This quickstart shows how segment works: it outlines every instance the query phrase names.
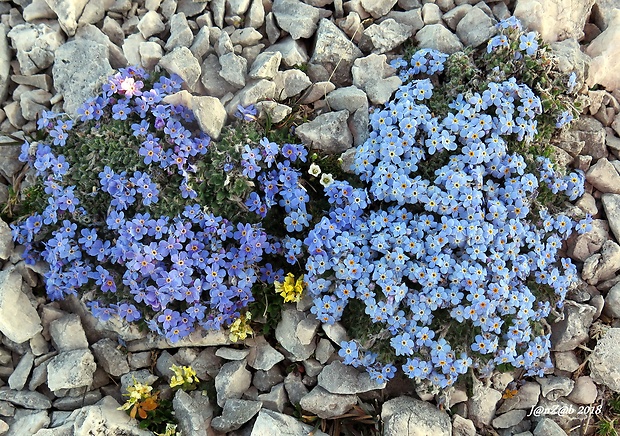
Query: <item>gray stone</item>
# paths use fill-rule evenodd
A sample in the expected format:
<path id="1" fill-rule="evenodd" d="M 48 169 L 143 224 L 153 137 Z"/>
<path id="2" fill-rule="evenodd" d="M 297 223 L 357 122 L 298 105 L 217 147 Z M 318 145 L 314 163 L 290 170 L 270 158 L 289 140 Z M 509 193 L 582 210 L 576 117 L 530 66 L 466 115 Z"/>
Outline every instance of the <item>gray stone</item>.
<path id="1" fill-rule="evenodd" d="M 145 69 L 149 70 L 153 70 L 154 68 L 159 62 L 163 56 L 163 50 L 160 45 L 155 42 L 149 41 L 140 44 L 139 47 L 140 63 Z"/>
<path id="2" fill-rule="evenodd" d="M 217 402 L 222 408 L 228 400 L 241 398 L 242 394 L 249 388 L 251 381 L 251 374 L 246 368 L 246 360 L 234 361 L 224 364 L 215 379 L 215 385 L 217 393 Z"/>
<path id="3" fill-rule="evenodd" d="M 455 31 L 458 24 L 462 19 L 474 6 L 467 4 L 456 6 L 456 7 L 445 13 L 442 18 L 451 30 Z"/>
<path id="4" fill-rule="evenodd" d="M 608 292 L 605 298 L 605 304 L 604 311 L 607 316 L 614 318 L 620 318 L 620 283 L 613 286 Z"/>
<path id="5" fill-rule="evenodd" d="M 252 46 L 257 44 L 263 38 L 262 34 L 255 29 L 251 27 L 247 27 L 242 29 L 237 29 L 231 34 L 230 38 L 233 45 L 240 45 L 244 47 Z"/>
<path id="6" fill-rule="evenodd" d="M 6 417 L 10 417 L 14 415 L 15 411 L 15 407 L 10 403 L 7 401 L 0 401 L 0 416 Z"/>
<path id="7" fill-rule="evenodd" d="M 306 4 L 298 0 L 274 0 L 272 7 L 272 12 L 276 19 L 279 27 L 289 33 L 293 39 L 308 38 L 314 35 L 317 28 L 317 24 L 320 18 L 320 13 L 319 9 Z"/>
<path id="8" fill-rule="evenodd" d="M 328 436 L 314 427 L 303 423 L 294 417 L 263 408 L 259 413 L 252 429 L 250 436 L 272 436 L 274 435 L 299 436 L 312 434 L 316 436 Z"/>
<path id="9" fill-rule="evenodd" d="M 14 417 L 11 427 L 7 436 L 29 436 L 33 435 L 43 428 L 47 427 L 50 422 L 50 417 L 46 411 L 17 410 Z"/>
<path id="10" fill-rule="evenodd" d="M 574 349 L 589 337 L 588 331 L 593 319 L 596 309 L 590 305 L 577 303 L 570 301 L 566 301 L 564 308 L 564 319 L 557 322 L 552 325 L 552 329 L 551 342 L 555 351 L 570 351 Z"/>
<path id="11" fill-rule="evenodd" d="M 207 436 L 209 425 L 214 411 L 208 397 L 197 391 L 189 393 L 182 390 L 178 390 L 175 395 L 173 401 L 173 406 L 176 417 L 179 423 L 179 430 L 184 434 L 195 436 Z"/>
<path id="12" fill-rule="evenodd" d="M 315 356 L 318 361 L 322 364 L 326 364 L 329 359 L 334 355 L 335 349 L 331 343 L 328 339 L 323 338 L 319 340 L 317 347 L 315 351 Z"/>
<path id="13" fill-rule="evenodd" d="M 174 376 L 174 371 L 170 368 L 174 365 L 178 366 L 179 363 L 173 355 L 167 351 L 163 351 L 158 357 L 155 367 L 155 372 L 156 374 L 165 378 L 170 379 Z"/>
<path id="14" fill-rule="evenodd" d="M 284 360 L 284 356 L 268 343 L 263 336 L 259 336 L 248 341 L 246 343 L 250 348 L 250 352 L 248 358 L 248 365 L 257 370 L 268 371 L 278 363 Z"/>
<path id="15" fill-rule="evenodd" d="M 609 156 L 606 147 L 606 132 L 604 127 L 600 122 L 593 118 L 589 117 L 583 117 L 571 124 L 571 129 L 577 138 L 577 140 L 584 141 L 584 146 L 580 153 L 592 156 L 593 160 L 597 160 Z"/>
<path id="16" fill-rule="evenodd" d="M 52 358 L 49 363 L 47 368 L 48 374 L 48 388 L 53 391 L 58 391 L 62 389 L 70 389 L 90 386 L 93 381 L 93 376 L 96 369 L 94 358 L 90 351 L 88 349 L 82 350 L 65 351 Z"/>
<path id="17" fill-rule="evenodd" d="M 226 105 L 226 110 L 229 116 L 233 117 L 237 110 L 237 106 L 241 105 L 245 107 L 263 100 L 272 99 L 275 97 L 275 91 L 276 85 L 272 81 L 261 79 L 261 80 L 250 83 L 236 94 L 234 98 Z"/>
<path id="18" fill-rule="evenodd" d="M 164 48 L 167 51 L 173 50 L 177 47 L 191 47 L 194 37 L 191 29 L 190 28 L 185 14 L 181 12 L 171 16 L 170 21 L 170 35 Z"/>
<path id="19" fill-rule="evenodd" d="M 27 22 L 33 22 L 34 20 L 49 19 L 57 19 L 57 15 L 48 5 L 44 0 L 34 0 L 23 9 L 23 19 Z"/>
<path id="20" fill-rule="evenodd" d="M 260 401 L 253 401 L 237 399 L 229 399 L 223 407 L 222 415 L 213 419 L 211 423 L 214 430 L 221 432 L 229 432 L 238 429 L 260 411 L 262 404 Z"/>
<path id="21" fill-rule="evenodd" d="M 67 418 L 67 422 L 73 422 L 74 436 L 101 435 L 145 436 L 151 436 L 152 432 L 140 429 L 136 420 L 131 418 L 127 413 L 118 409 L 120 406 L 116 400 L 110 396 L 106 396 L 95 405 L 84 407 L 76 410 Z"/>
<path id="22" fill-rule="evenodd" d="M 161 19 L 160 15 L 155 11 L 148 11 L 140 20 L 137 27 L 143 37 L 147 39 L 154 35 L 157 35 L 165 30 L 166 26 Z"/>
<path id="23" fill-rule="evenodd" d="M 87 340 L 86 335 L 79 316 L 75 314 L 68 314 L 49 323 L 49 333 L 51 336 L 53 346 L 59 351 L 68 351 L 82 349 L 87 349 L 89 345 Z"/>
<path id="24" fill-rule="evenodd" d="M 255 106 L 259 113 L 258 118 L 261 120 L 265 120 L 268 116 L 272 123 L 278 123 L 282 121 L 289 115 L 292 113 L 292 107 L 272 101 L 262 101 L 255 104 Z"/>
<path id="25" fill-rule="evenodd" d="M 141 62 L 140 50 L 140 46 L 146 41 L 139 32 L 128 36 L 124 41 L 122 45 L 122 49 L 123 53 L 130 64 L 137 64 Z"/>
<path id="26" fill-rule="evenodd" d="M 494 428 L 499 429 L 506 429 L 516 425 L 520 423 L 525 417 L 527 412 L 524 410 L 512 410 L 493 419 L 492 424 Z"/>
<path id="27" fill-rule="evenodd" d="M 365 51 L 379 54 L 388 52 L 399 46 L 412 36 L 413 32 L 412 28 L 406 25 L 399 23 L 392 18 L 384 20 L 379 24 L 373 24 L 364 30 L 359 44 L 360 48 Z"/>
<path id="28" fill-rule="evenodd" d="M 583 29 L 585 25 L 586 19 L 595 0 L 556 0 L 547 2 L 536 0 L 517 0 L 513 15 L 521 20 L 523 27 L 529 29 L 538 31 L 544 41 L 548 42 L 561 41 L 571 37 L 580 40 L 584 35 Z"/>
<path id="29" fill-rule="evenodd" d="M 10 389 L 19 390 L 23 389 L 29 376 L 33 366 L 34 362 L 34 357 L 33 353 L 29 351 L 22 356 L 17 366 L 16 366 L 8 380 L 8 382 Z"/>
<path id="30" fill-rule="evenodd" d="M 373 18 L 379 18 L 387 14 L 397 2 L 397 0 L 361 0 L 361 5 L 365 11 L 372 15 Z"/>
<path id="31" fill-rule="evenodd" d="M 456 33 L 464 45 L 468 46 L 477 47 L 486 42 L 498 32 L 497 28 L 495 26 L 495 21 L 479 8 L 472 8 L 467 13 L 459 22 L 456 28 Z"/>
<path id="32" fill-rule="evenodd" d="M 301 399 L 300 404 L 302 408 L 324 419 L 329 419 L 347 413 L 357 402 L 357 397 L 354 395 L 344 395 L 332 394 L 320 386 L 315 386 L 312 391 Z"/>
<path id="33" fill-rule="evenodd" d="M 267 392 L 271 390 L 274 386 L 285 380 L 279 367 L 280 366 L 274 366 L 267 371 L 259 370 L 254 373 L 252 385 L 262 392 Z"/>
<path id="34" fill-rule="evenodd" d="M 573 390 L 571 392 L 567 397 L 567 399 L 574 403 L 578 404 L 587 405 L 592 404 L 596 401 L 598 394 L 597 387 L 591 377 L 587 376 L 581 376 L 575 381 Z"/>
<path id="35" fill-rule="evenodd" d="M 290 36 L 283 39 L 277 43 L 272 45 L 265 50 L 265 52 L 279 52 L 282 56 L 282 62 L 288 67 L 292 67 L 305 64 L 309 59 L 305 45 L 300 41 L 292 39 Z"/>
<path id="36" fill-rule="evenodd" d="M 4 176 L 5 179 L 10 180 L 23 168 L 24 164 L 17 159 L 20 154 L 20 145 L 1 145 L 3 153 L 0 156 L 0 175 Z M 0 136 L 0 144 L 11 141 L 13 141 L 11 138 Z M 5 112 L 10 105 L 8 105 L 4 107 Z M 22 137 L 19 133 L 15 136 Z"/>
<path id="37" fill-rule="evenodd" d="M 308 388 L 303 383 L 301 377 L 298 373 L 292 372 L 285 377 L 284 381 L 284 385 L 288 395 L 290 402 L 294 405 L 298 405 L 303 397 L 308 394 Z"/>
<path id="38" fill-rule="evenodd" d="M 262 402 L 262 407 L 279 412 L 283 412 L 288 399 L 285 388 L 283 383 L 280 383 L 272 388 L 270 392 L 264 394 L 258 395 L 258 401 Z"/>
<path id="39" fill-rule="evenodd" d="M 426 48 L 435 49 L 448 54 L 452 54 L 463 49 L 463 45 L 457 36 L 441 24 L 426 25 L 416 33 L 415 38 L 419 48 Z"/>
<path id="40" fill-rule="evenodd" d="M 0 435 L 6 434 L 9 430 L 9 426 L 5 421 L 0 419 Z"/>
<path id="41" fill-rule="evenodd" d="M 538 423 L 534 429 L 533 436 L 566 436 L 566 433 L 556 422 L 549 418 L 543 417 Z"/>
<path id="42" fill-rule="evenodd" d="M 209 96 L 220 98 L 230 92 L 235 92 L 237 88 L 230 84 L 219 74 L 221 71 L 221 66 L 218 57 L 212 53 L 203 61 L 201 69 L 201 82 Z"/>
<path id="43" fill-rule="evenodd" d="M 12 126 L 16 129 L 21 129 L 26 123 L 26 121 L 22 114 L 20 102 L 18 101 L 14 101 L 4 107 L 4 111 L 8 120 Z"/>
<path id="44" fill-rule="evenodd" d="M 303 346 L 304 345 L 308 345 L 312 342 L 320 324 L 320 322 L 315 318 L 308 317 L 299 323 L 296 328 L 295 334 Z"/>
<path id="45" fill-rule="evenodd" d="M 252 0 L 251 5 L 246 15 L 245 20 L 245 26 L 254 28 L 258 29 L 264 24 L 265 20 L 265 11 L 264 6 L 261 0 Z"/>
<path id="46" fill-rule="evenodd" d="M 231 361 L 233 360 L 235 361 L 242 360 L 248 357 L 249 351 L 248 349 L 238 349 L 223 347 L 218 349 L 215 353 L 215 355 L 223 359 Z"/>
<path id="47" fill-rule="evenodd" d="M 13 252 L 14 246 L 10 227 L 0 217 L 0 260 L 6 260 L 10 257 Z"/>
<path id="48" fill-rule="evenodd" d="M 339 344 L 344 341 L 348 341 L 349 339 L 347 332 L 343 325 L 339 322 L 335 322 L 334 324 L 322 324 L 322 328 L 327 337 L 334 343 Z"/>
<path id="49" fill-rule="evenodd" d="M 402 83 L 399 77 L 395 76 L 395 69 L 388 65 L 386 55 L 371 54 L 367 57 L 356 59 L 352 68 L 353 84 L 359 88 L 363 89 L 372 103 L 379 105 L 387 102 Z"/>
<path id="50" fill-rule="evenodd" d="M 68 396 L 56 399 L 53 403 L 53 408 L 58 410 L 67 411 L 71 411 L 86 406 L 93 405 L 98 402 L 102 398 L 102 394 L 98 389 L 93 391 L 88 391 L 82 395 L 74 396 Z"/>
<path id="51" fill-rule="evenodd" d="M 609 240 L 604 243 L 600 252 L 589 257 L 584 263 L 582 271 L 582 277 L 589 285 L 595 285 L 600 281 L 604 281 L 613 278 L 615 274 L 620 268 L 620 246 L 611 240 Z"/>
<path id="52" fill-rule="evenodd" d="M 544 397 L 552 401 L 556 401 L 561 397 L 565 397 L 573 390 L 575 383 L 574 381 L 567 377 L 546 376 L 537 378 L 538 383 L 541 385 L 541 392 Z"/>
<path id="53" fill-rule="evenodd" d="M 37 388 L 47 382 L 47 366 L 50 360 L 46 360 L 34 368 L 30 381 L 28 385 L 28 389 L 32 391 L 36 390 Z"/>
<path id="54" fill-rule="evenodd" d="M 190 90 L 194 90 L 201 74 L 201 69 L 198 61 L 187 47 L 177 47 L 161 59 L 160 64 L 169 74 L 178 74 L 187 84 Z"/>
<path id="55" fill-rule="evenodd" d="M 412 436 L 432 435 L 435 436 L 450 436 L 452 427 L 449 417 L 446 412 L 439 410 L 428 402 L 417 400 L 406 396 L 402 396 L 390 400 L 384 403 L 382 407 L 381 418 L 384 423 L 384 436 L 398 436 L 406 434 Z"/>
<path id="56" fill-rule="evenodd" d="M 438 4 L 432 3 L 427 3 L 423 5 L 421 12 L 423 21 L 425 25 L 436 24 L 441 23 L 442 19 L 442 12 Z"/>
<path id="57" fill-rule="evenodd" d="M 132 371 L 128 373 L 121 376 L 121 392 L 126 394 L 128 386 L 133 386 L 135 382 L 144 384 L 151 385 L 156 382 L 159 378 L 148 370 L 144 369 L 145 370 Z"/>
<path id="58" fill-rule="evenodd" d="M 452 426 L 452 436 L 476 436 L 476 429 L 472 421 L 464 418 L 457 414 L 455 414 L 453 419 Z"/>
<path id="59" fill-rule="evenodd" d="M 39 316 L 36 310 L 26 295 L 22 291 L 22 275 L 12 267 L 0 272 L 0 332 L 13 342 L 20 343 L 27 341 L 43 330 Z M 19 322 L 17 322 L 15 308 L 19 308 Z"/>
<path id="60" fill-rule="evenodd" d="M 82 39 L 70 41 L 56 50 L 55 55 L 55 60 L 52 73 L 56 90 L 64 95 L 64 110 L 71 116 L 77 117 L 77 110 L 87 99 L 98 95 L 100 87 L 113 72 L 107 57 L 107 47 L 92 41 Z"/>
<path id="61" fill-rule="evenodd" d="M 495 416 L 497 404 L 502 397 L 502 393 L 494 389 L 485 386 L 477 380 L 474 380 L 473 395 L 468 401 L 468 418 L 472 420 L 478 427 L 486 426 L 490 425 Z"/>
<path id="62" fill-rule="evenodd" d="M 614 8 L 615 9 L 620 8 L 620 3 L 616 0 L 596 0 L 592 8 L 591 13 L 591 21 L 602 31 L 606 30 L 610 23 Z"/>
<path id="63" fill-rule="evenodd" d="M 227 120 L 227 114 L 225 109 L 220 100 L 214 97 L 204 96 L 194 96 L 191 101 L 192 103 L 192 110 L 200 128 L 211 137 L 215 139 L 219 138 L 221 131 Z"/>
<path id="64" fill-rule="evenodd" d="M 274 82 L 276 85 L 276 98 L 282 101 L 294 96 L 296 96 L 306 89 L 311 86 L 312 83 L 308 77 L 303 71 L 296 69 L 290 69 L 292 70 L 280 71 L 275 75 Z"/>
<path id="65" fill-rule="evenodd" d="M 106 372 L 114 377 L 118 377 L 130 371 L 129 365 L 127 360 L 127 356 L 120 350 L 119 351 L 118 343 L 109 338 L 105 338 L 92 345 L 92 349 L 98 363 Z"/>
<path id="66" fill-rule="evenodd" d="M 316 41 L 310 62 L 313 64 L 320 64 L 325 68 L 330 76 L 329 80 L 338 85 L 349 85 L 351 82 L 351 66 L 356 59 L 362 56 L 360 49 L 353 43 L 349 39 L 334 23 L 327 19 L 322 19 L 319 24 L 316 34 Z"/>
<path id="67" fill-rule="evenodd" d="M 351 147 L 353 139 L 347 125 L 348 111 L 341 111 L 328 113 L 317 116 L 313 121 L 300 125 L 295 131 L 296 135 L 301 139 L 303 143 L 311 147 L 319 150 L 325 153 L 340 153 Z"/>
<path id="68" fill-rule="evenodd" d="M 563 41 L 550 44 L 550 47 L 557 61 L 558 69 L 565 74 L 569 74 L 574 71 L 577 75 L 577 79 L 580 84 L 587 79 L 586 78 L 591 60 L 590 57 L 581 51 L 581 47 L 578 41 L 572 37 Z"/>
<path id="69" fill-rule="evenodd" d="M 3 104 L 8 94 L 9 86 L 10 63 L 12 56 L 8 41 L 7 35 L 8 29 L 4 24 L 0 24 L 0 104 Z"/>
<path id="70" fill-rule="evenodd" d="M 583 234 L 576 236 L 569 247 L 568 254 L 574 259 L 583 262 L 592 255 L 599 251 L 603 246 L 605 242 L 609 239 L 609 226 L 607 221 L 603 220 L 593 220 L 592 225 L 592 230 Z M 617 195 L 615 194 L 603 194 L 606 195 Z M 608 214 L 608 216 L 614 216 Z"/>
<path id="71" fill-rule="evenodd" d="M 389 12 L 386 16 L 386 18 L 390 18 L 403 25 L 410 27 L 412 34 L 423 28 L 425 24 L 422 19 L 421 8 L 417 8 L 412 10 L 402 11 L 397 11 L 393 10 Z"/>
<path id="72" fill-rule="evenodd" d="M 601 196 L 601 199 L 606 216 L 608 220 L 609 225 L 617 241 L 620 241 L 620 195 L 616 194 L 606 193 Z"/>
<path id="73" fill-rule="evenodd" d="M 13 48 L 17 51 L 17 59 L 19 63 L 21 74 L 26 75 L 31 75 L 54 64 L 54 52 L 64 43 L 64 37 L 58 26 L 50 26 L 45 23 L 33 24 L 27 23 L 14 26 L 6 35 L 11 39 Z"/>
<path id="74" fill-rule="evenodd" d="M 321 372 L 323 368 L 323 365 L 319 363 L 316 359 L 309 358 L 302 362 L 306 376 L 312 378 L 316 379 L 316 378 Z"/>
<path id="75" fill-rule="evenodd" d="M 273 79 L 278 71 L 282 58 L 282 54 L 279 52 L 266 52 L 259 54 L 253 63 L 248 75 L 253 79 Z"/>
<path id="76" fill-rule="evenodd" d="M 73 36 L 77 29 L 77 20 L 83 12 L 84 8 L 88 2 L 88 0 L 46 0 L 46 2 L 50 8 L 50 9 L 54 11 L 58 17 L 58 23 L 68 36 Z"/>
<path id="77" fill-rule="evenodd" d="M 615 392 L 620 392 L 620 347 L 617 346 L 620 340 L 620 328 L 609 328 L 605 334 L 599 339 L 593 351 L 589 356 L 590 376 L 594 382 L 605 385 Z"/>
<path id="78" fill-rule="evenodd" d="M 209 42 L 210 32 L 209 27 L 203 25 L 200 29 L 196 35 L 190 47 L 190 50 L 195 57 L 199 60 L 203 59 L 203 56 L 209 52 L 210 48 L 210 40 Z"/>
<path id="79" fill-rule="evenodd" d="M 318 385 L 324 388 L 331 393 L 336 394 L 357 394 L 377 389 L 385 389 L 386 383 L 378 383 L 370 378 L 367 372 L 361 372 L 349 365 L 345 365 L 339 361 L 335 361 L 326 366 L 318 376 Z"/>
<path id="80" fill-rule="evenodd" d="M 52 407 L 51 401 L 44 395 L 35 391 L 25 391 L 23 390 L 19 391 L 2 388 L 0 388 L 0 400 L 5 401 L 24 408 L 31 409 L 48 409 Z"/>
<path id="81" fill-rule="evenodd" d="M 564 371 L 571 373 L 577 370 L 580 365 L 579 359 L 577 357 L 575 351 L 569 351 L 565 352 L 554 352 L 554 365 L 557 370 Z"/>

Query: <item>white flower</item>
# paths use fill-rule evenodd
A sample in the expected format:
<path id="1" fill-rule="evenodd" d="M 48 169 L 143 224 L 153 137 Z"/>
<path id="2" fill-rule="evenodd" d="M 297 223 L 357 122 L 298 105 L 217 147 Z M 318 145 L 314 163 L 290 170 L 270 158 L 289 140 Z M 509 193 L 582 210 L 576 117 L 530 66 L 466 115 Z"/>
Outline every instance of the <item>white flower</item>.
<path id="1" fill-rule="evenodd" d="M 321 174 L 321 169 L 319 166 L 319 165 L 312 163 L 308 171 L 309 174 L 316 177 L 317 176 L 320 174 Z"/>
<path id="2" fill-rule="evenodd" d="M 333 183 L 334 181 L 333 176 L 329 173 L 324 173 L 321 178 L 320 181 L 321 185 L 325 187 L 327 187 Z"/>

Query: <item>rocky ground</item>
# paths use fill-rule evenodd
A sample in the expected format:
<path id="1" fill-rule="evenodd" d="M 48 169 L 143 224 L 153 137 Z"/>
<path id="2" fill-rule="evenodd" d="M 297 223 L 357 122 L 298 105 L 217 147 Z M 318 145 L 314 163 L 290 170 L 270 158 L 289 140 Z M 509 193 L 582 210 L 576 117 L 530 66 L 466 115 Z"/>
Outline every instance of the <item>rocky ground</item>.
<path id="1" fill-rule="evenodd" d="M 620 133 L 620 76 L 617 65 L 620 49 L 620 0 L 530 0 L 478 2 L 474 0 L 217 0 L 207 1 L 175 0 L 0 0 L 0 131 L 33 133 L 38 112 L 51 108 L 73 113 L 115 68 L 136 64 L 179 74 L 187 83 L 186 103 L 195 111 L 202 128 L 215 138 L 239 105 L 255 104 L 277 121 L 292 111 L 280 101 L 304 94 L 302 101 L 319 117 L 296 131 L 302 140 L 339 154 L 366 140 L 369 106 L 386 102 L 401 83 L 388 63 L 406 40 L 450 53 L 485 42 L 495 31 L 495 21 L 514 15 L 549 41 L 564 71 L 576 70 L 589 86 L 599 85 L 598 91 L 584 91 L 590 100 L 586 115 L 558 140 L 556 149 L 564 164 L 586 171 L 587 192 L 574 207 L 595 216 L 593 231 L 569 240 L 568 255 L 579 263 L 583 281 L 570 295 L 562 320 L 552 325 L 555 372 L 547 377 L 526 381 L 512 398 L 502 398 L 513 374 L 495 375 L 488 384 L 474 385 L 472 397 L 463 390 L 453 391 L 449 405 L 457 413 L 451 416 L 432 405 L 433 397 L 417 392 L 404 380 L 396 381 L 379 391 L 365 375 L 340 363 L 336 346 L 347 334 L 341 326 L 322 326 L 309 314 L 306 301 L 287 308 L 276 331 L 277 349 L 260 336 L 247 341 L 244 349 L 231 347 L 226 334 L 197 332 L 174 345 L 116 323 L 98 323 L 76 299 L 52 304 L 33 294 L 45 265 L 26 266 L 12 241 L 9 227 L 0 219 L 0 435 L 148 435 L 118 407 L 126 388 L 134 380 L 153 382 L 170 377 L 171 364 L 192 365 L 201 379 L 214 379 L 219 413 L 201 393 L 177 391 L 172 402 L 183 434 L 194 436 L 223 433 L 261 435 L 308 435 L 314 428 L 292 417 L 295 404 L 323 419 L 344 414 L 359 402 L 376 406 L 386 435 L 468 435 L 483 434 L 560 435 L 592 429 L 597 418 L 588 407 L 603 404 L 609 392 L 620 392 L 620 329 L 616 323 L 620 315 Z M 4 146 L 0 148 L 0 205 L 8 200 L 10 187 L 17 189 L 25 178 L 17 147 Z M 573 414 L 556 413 L 572 406 Z"/>

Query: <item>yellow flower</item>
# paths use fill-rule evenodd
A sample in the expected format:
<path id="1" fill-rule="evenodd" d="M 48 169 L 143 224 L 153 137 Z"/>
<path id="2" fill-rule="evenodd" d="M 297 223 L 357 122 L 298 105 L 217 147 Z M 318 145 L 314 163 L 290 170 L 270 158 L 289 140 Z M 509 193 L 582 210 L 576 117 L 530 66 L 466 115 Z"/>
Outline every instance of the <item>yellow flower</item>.
<path id="1" fill-rule="evenodd" d="M 199 382 L 199 379 L 197 378 L 195 370 L 189 366 L 185 366 L 181 367 L 176 365 L 172 365 L 171 369 L 174 374 L 171 378 L 170 387 L 173 388 L 178 386 L 182 386 L 186 389 L 194 389 L 194 384 Z"/>
<path id="2" fill-rule="evenodd" d="M 284 302 L 296 302 L 300 301 L 303 291 L 304 284 L 303 279 L 303 275 L 301 276 L 295 281 L 294 275 L 292 273 L 288 273 L 284 280 L 284 282 L 282 283 L 275 281 L 274 284 L 276 292 L 280 294 L 284 298 Z"/>
<path id="3" fill-rule="evenodd" d="M 167 424 L 164 433 L 156 433 L 157 436 L 176 436 L 181 434 L 181 433 L 176 431 L 177 427 L 177 425 L 171 424 Z"/>
<path id="4" fill-rule="evenodd" d="M 236 342 L 240 340 L 245 340 L 248 336 L 252 336 L 254 333 L 250 325 L 251 318 L 251 314 L 252 313 L 248 312 L 244 315 L 242 315 L 231 324 L 229 328 L 230 330 L 229 337 L 232 342 Z"/>
<path id="5" fill-rule="evenodd" d="M 127 393 L 122 395 L 129 397 L 125 403 L 117 409 L 120 410 L 130 410 L 130 417 L 135 418 L 137 413 L 140 418 L 145 419 L 149 411 L 155 410 L 158 406 L 158 393 L 152 394 L 152 386 L 151 386 L 137 382 L 134 377 L 133 384 L 127 388 Z"/>

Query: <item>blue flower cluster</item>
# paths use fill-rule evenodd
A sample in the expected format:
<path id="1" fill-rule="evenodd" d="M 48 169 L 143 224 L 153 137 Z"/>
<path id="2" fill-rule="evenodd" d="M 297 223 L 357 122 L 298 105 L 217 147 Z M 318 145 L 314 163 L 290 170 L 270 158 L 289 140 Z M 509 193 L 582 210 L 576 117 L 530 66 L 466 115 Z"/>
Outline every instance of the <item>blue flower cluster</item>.
<path id="1" fill-rule="evenodd" d="M 79 218 L 90 214 L 81 205 L 76 186 L 64 182 L 70 167 L 62 153 L 74 125 L 60 114 L 45 112 L 38 122 L 39 129 L 48 135 L 49 143 L 24 143 L 20 160 L 31 163 L 43 181 L 49 204 L 42 213 L 32 215 L 21 224 L 12 226 L 14 239 L 27 247 L 25 255 L 28 262 L 35 262 L 39 257 L 51 266 L 45 277 L 47 293 L 53 301 L 86 290 L 97 289 L 104 298 L 89 303 L 94 314 L 105 321 L 115 314 L 130 322 L 144 318 L 149 328 L 174 341 L 189 334 L 198 324 L 207 329 L 219 329 L 233 322 L 253 299 L 251 288 L 258 279 L 256 266 L 272 248 L 264 231 L 257 225 L 239 223 L 235 225 L 226 219 L 209 213 L 201 206 L 190 202 L 196 195 L 190 184 L 196 158 L 208 152 L 210 138 L 202 132 L 195 136 L 186 126 L 193 118 L 192 112 L 183 107 L 164 103 L 164 97 L 181 89 L 179 77 L 161 77 L 149 90 L 145 90 L 146 73 L 138 68 L 128 68 L 111 77 L 103 88 L 103 94 L 86 102 L 78 111 L 83 123 L 96 123 L 95 127 L 116 120 L 130 122 L 132 134 L 139 140 L 140 146 L 128 151 L 140 156 L 149 171 L 132 171 L 106 166 L 98 175 L 98 187 L 85 195 L 93 196 L 110 207 L 101 221 L 87 226 Z M 179 187 L 182 197 L 188 199 L 184 211 L 176 216 L 152 216 L 148 208 L 158 202 L 161 187 L 151 175 L 158 169 L 167 174 L 178 174 L 183 177 Z"/>
<path id="2" fill-rule="evenodd" d="M 492 82 L 481 91 L 458 96 L 449 106 L 452 111 L 442 118 L 433 116 L 424 101 L 431 98 L 434 88 L 428 77 L 408 81 L 397 90 L 395 99 L 372 113 L 370 138 L 357 148 L 353 168 L 361 180 L 368 183 L 367 190 L 337 181 L 324 190 L 332 209 L 311 229 L 304 243 L 309 253 L 306 263 L 308 290 L 315 298 L 312 311 L 324 324 L 338 321 L 350 300 L 360 299 L 371 322 L 384 325 L 396 356 L 403 356 L 402 370 L 411 378 L 426 380 L 436 387 L 450 386 L 472 366 L 489 371 L 496 365 L 509 364 L 526 370 L 528 375 L 539 374 L 551 366 L 549 334 L 543 334 L 536 326 L 552 309 L 550 302 L 540 298 L 539 288 L 546 287 L 556 294 L 559 306 L 578 274 L 569 258 L 558 259 L 560 246 L 573 230 L 588 232 L 591 216 L 576 224 L 567 216 L 540 211 L 540 227 L 530 221 L 541 180 L 555 193 L 564 192 L 574 200 L 584 193 L 584 174 L 578 171 L 565 176 L 557 174 L 548 158 L 539 159 L 540 174 L 529 173 L 523 156 L 509 151 L 508 141 L 532 141 L 537 132 L 536 116 L 542 113 L 542 102 L 530 88 L 511 79 L 498 83 Z M 373 378 L 383 380 L 393 377 L 395 366 L 378 362 L 376 354 L 362 350 L 356 341 L 342 343 L 341 355 L 347 364 L 366 367 Z M 410 62 L 395 61 L 405 79 L 426 72 L 440 72 L 446 56 L 428 49 L 414 55 Z M 434 179 L 426 180 L 416 173 L 426 160 L 444 151 L 450 152 L 446 164 L 435 171 Z M 446 322 L 466 325 L 473 341 L 468 344 L 437 331 Z"/>

